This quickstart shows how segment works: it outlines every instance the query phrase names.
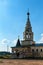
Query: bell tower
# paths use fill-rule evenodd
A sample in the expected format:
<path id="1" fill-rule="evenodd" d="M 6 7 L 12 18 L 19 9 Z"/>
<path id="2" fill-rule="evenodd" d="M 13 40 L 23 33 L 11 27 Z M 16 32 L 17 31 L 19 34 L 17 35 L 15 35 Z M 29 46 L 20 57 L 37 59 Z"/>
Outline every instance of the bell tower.
<path id="1" fill-rule="evenodd" d="M 25 30 L 23 33 L 23 39 L 26 40 L 31 40 L 32 42 L 33 38 L 33 34 L 31 25 L 29 17 L 30 13 L 28 11 L 27 14 L 27 21 L 26 25 Z"/>
<path id="2" fill-rule="evenodd" d="M 27 12 L 27 20 L 24 32 L 23 33 L 23 38 L 22 45 L 31 45 L 33 42 L 33 34 L 31 25 L 29 16 L 30 14 L 31 13 Z"/>

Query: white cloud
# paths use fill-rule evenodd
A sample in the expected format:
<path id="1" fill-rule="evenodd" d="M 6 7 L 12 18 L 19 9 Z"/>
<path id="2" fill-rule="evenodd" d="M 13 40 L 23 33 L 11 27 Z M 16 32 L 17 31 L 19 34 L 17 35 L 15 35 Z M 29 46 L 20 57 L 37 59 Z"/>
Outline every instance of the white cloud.
<path id="1" fill-rule="evenodd" d="M 16 39 L 12 41 L 12 44 L 15 46 L 17 42 L 17 39 Z"/>
<path id="2" fill-rule="evenodd" d="M 43 36 L 43 33 L 40 35 Z"/>
<path id="3" fill-rule="evenodd" d="M 37 43 L 43 43 L 43 34 L 42 32 L 41 37 L 38 41 Z"/>
<path id="4" fill-rule="evenodd" d="M 16 38 L 15 40 L 11 41 L 9 49 L 10 52 L 12 52 L 11 46 L 12 47 L 16 46 L 17 40 Z"/>
<path id="5" fill-rule="evenodd" d="M 11 41 L 9 40 L 5 38 L 6 39 L 2 39 L 1 42 L 1 44 L 7 44 Z"/>
<path id="6" fill-rule="evenodd" d="M 0 51 L 10 51 L 11 53 L 11 47 L 15 46 L 17 42 L 17 39 L 16 39 L 12 41 L 5 38 L 1 40 L 0 41 Z M 8 49 L 7 50 L 7 48 L 8 48 Z"/>
<path id="7" fill-rule="evenodd" d="M 10 42 L 11 41 L 5 38 L 1 40 L 0 41 L 0 51 L 11 51 L 10 52 L 12 51 L 9 49 L 11 49 L 9 45 Z M 7 46 L 8 46 L 8 50 L 7 50 Z"/>

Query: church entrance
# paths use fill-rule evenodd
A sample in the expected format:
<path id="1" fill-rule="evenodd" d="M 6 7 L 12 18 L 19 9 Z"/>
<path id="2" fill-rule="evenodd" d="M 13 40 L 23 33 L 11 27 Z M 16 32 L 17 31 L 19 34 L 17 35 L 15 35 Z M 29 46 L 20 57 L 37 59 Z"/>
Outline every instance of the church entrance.
<path id="1" fill-rule="evenodd" d="M 20 52 L 16 53 L 16 54 L 18 58 L 20 54 L 18 53 Z"/>

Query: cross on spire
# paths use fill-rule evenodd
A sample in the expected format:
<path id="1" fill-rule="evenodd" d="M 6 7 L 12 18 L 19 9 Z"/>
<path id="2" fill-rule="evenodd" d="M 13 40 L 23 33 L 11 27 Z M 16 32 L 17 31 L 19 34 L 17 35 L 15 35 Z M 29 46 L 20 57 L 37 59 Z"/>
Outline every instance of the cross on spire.
<path id="1" fill-rule="evenodd" d="M 29 12 L 29 8 L 28 10 L 27 15 L 27 19 L 29 22 L 29 17 L 30 13 Z"/>

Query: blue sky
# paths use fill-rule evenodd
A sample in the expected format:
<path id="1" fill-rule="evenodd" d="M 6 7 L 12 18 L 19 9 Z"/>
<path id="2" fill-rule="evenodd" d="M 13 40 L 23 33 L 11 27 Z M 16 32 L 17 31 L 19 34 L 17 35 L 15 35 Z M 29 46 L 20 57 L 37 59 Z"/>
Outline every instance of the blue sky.
<path id="1" fill-rule="evenodd" d="M 25 25 L 27 20 L 27 12 L 29 7 L 29 12 L 30 12 L 30 21 L 32 26 L 32 29 L 34 33 L 34 39 L 36 42 L 40 42 L 40 41 L 43 42 L 43 0 L 0 0 L 0 51 L 2 51 L 5 50 L 6 47 L 6 50 L 7 50 L 7 45 L 10 46 L 10 47 L 16 44 L 15 43 L 18 37 L 19 34 L 21 40 L 23 38 L 23 33 L 25 28 Z M 2 47 L 4 47 L 2 48 Z M 4 49 L 3 48 L 4 48 Z"/>

